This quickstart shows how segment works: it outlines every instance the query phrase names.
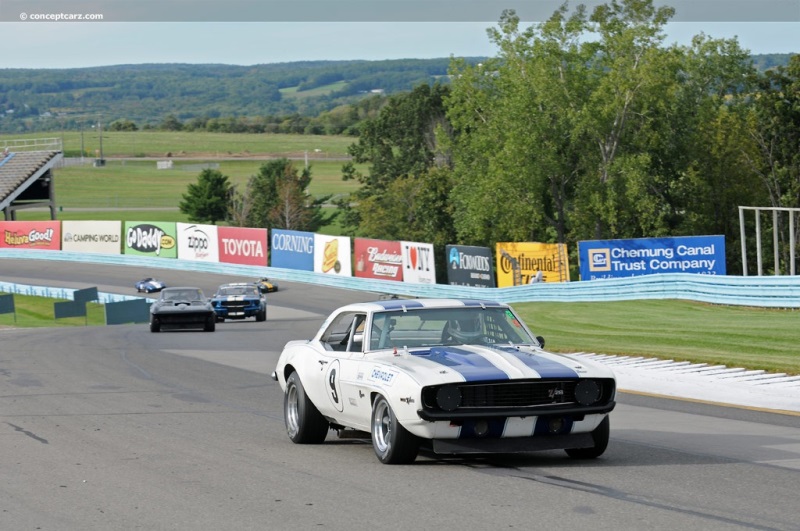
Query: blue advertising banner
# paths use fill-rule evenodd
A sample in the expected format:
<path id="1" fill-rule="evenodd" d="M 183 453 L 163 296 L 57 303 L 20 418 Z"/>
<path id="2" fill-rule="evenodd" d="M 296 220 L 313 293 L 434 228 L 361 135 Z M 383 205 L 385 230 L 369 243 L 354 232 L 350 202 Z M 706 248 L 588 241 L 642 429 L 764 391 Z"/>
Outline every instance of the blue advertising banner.
<path id="1" fill-rule="evenodd" d="M 662 273 L 688 273 L 722 275 L 726 274 L 724 235 L 702 236 L 583 241 L 578 242 L 581 281 Z"/>
<path id="2" fill-rule="evenodd" d="M 314 271 L 314 243 L 315 237 L 314 233 L 279 229 L 272 229 L 270 244 L 270 266 L 307 271 Z"/>

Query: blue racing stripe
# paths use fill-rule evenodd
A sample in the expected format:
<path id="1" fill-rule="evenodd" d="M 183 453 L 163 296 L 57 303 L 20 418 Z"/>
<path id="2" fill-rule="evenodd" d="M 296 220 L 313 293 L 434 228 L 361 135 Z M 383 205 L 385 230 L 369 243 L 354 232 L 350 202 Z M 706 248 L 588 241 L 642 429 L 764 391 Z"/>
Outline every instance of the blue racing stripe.
<path id="1" fill-rule="evenodd" d="M 385 310 L 399 310 L 405 307 L 409 309 L 423 308 L 425 306 L 423 304 L 411 299 L 390 299 L 392 300 L 376 301 L 373 303 L 380 306 Z"/>
<path id="2" fill-rule="evenodd" d="M 580 376 L 573 369 L 563 364 L 533 353 L 521 351 L 517 347 L 509 346 L 495 346 L 494 348 L 510 354 L 514 356 L 524 363 L 527 367 L 537 372 L 543 378 L 577 378 Z"/>
<path id="3" fill-rule="evenodd" d="M 508 380 L 509 376 L 503 371 L 498 368 L 482 355 L 455 347 L 432 347 L 430 351 L 412 352 L 413 355 L 423 357 L 452 369 L 461 374 L 467 382 L 472 382 L 496 380 Z"/>
<path id="4" fill-rule="evenodd" d="M 461 300 L 465 307 L 488 307 L 486 308 L 506 307 L 506 305 L 495 301 L 479 300 Z"/>

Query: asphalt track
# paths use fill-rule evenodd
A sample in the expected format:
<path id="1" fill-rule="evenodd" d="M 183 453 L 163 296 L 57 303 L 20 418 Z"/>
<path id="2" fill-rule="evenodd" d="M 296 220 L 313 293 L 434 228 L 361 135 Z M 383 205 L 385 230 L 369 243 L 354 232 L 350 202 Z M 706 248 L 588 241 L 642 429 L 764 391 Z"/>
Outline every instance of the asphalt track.
<path id="1" fill-rule="evenodd" d="M 441 529 L 623 529 L 783 530 L 800 529 L 800 418 L 796 416 L 621 393 L 612 418 L 611 446 L 601 458 L 588 462 L 572 461 L 561 451 L 464 459 L 423 455 L 411 466 L 388 466 L 378 463 L 367 440 L 337 440 L 332 432 L 322 446 L 292 445 L 284 432 L 281 389 L 268 377 L 286 340 L 309 337 L 332 308 L 351 301 L 374 299 L 374 294 L 282 283 L 280 292 L 270 295 L 267 322 L 222 322 L 215 333 L 189 332 L 149 333 L 146 325 L 31 330 L 7 329 L 0 332 L 0 529 L 82 530 L 87 529 Z M 134 294 L 133 282 L 152 273 L 171 284 L 197 285 L 208 292 L 231 277 L 168 271 L 0 260 L 2 281 L 90 288 Z"/>

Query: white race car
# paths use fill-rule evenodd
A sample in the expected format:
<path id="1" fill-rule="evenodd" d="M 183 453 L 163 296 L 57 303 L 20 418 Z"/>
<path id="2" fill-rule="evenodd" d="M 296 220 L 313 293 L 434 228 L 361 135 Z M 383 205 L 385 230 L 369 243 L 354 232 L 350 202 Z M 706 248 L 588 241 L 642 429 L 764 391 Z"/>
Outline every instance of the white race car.
<path id="1" fill-rule="evenodd" d="M 272 375 L 284 391 L 284 416 L 289 438 L 296 443 L 322 443 L 332 429 L 342 437 L 371 437 L 374 450 L 381 463 L 413 463 L 421 447 L 438 454 L 503 453 L 563 449 L 573 458 L 596 458 L 605 451 L 609 438 L 609 414 L 615 406 L 616 381 L 608 367 L 543 351 L 543 338 L 534 336 L 509 305 L 487 301 L 427 299 L 400 299 L 347 305 L 331 313 L 312 340 L 288 341 Z"/>

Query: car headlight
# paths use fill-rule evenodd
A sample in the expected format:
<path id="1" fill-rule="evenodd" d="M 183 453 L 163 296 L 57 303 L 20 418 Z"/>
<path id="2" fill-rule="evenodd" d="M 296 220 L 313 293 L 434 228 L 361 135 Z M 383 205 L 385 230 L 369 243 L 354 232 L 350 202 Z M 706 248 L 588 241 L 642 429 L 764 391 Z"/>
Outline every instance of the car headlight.
<path id="1" fill-rule="evenodd" d="M 575 386 L 575 398 L 578 403 L 585 406 L 591 405 L 597 402 L 601 397 L 602 390 L 600 384 L 594 380 L 582 380 Z"/>
<path id="2" fill-rule="evenodd" d="M 438 406 L 445 411 L 454 411 L 460 406 L 462 397 L 461 393 L 458 387 L 453 385 L 445 385 L 438 389 L 436 393 L 436 401 Z"/>

